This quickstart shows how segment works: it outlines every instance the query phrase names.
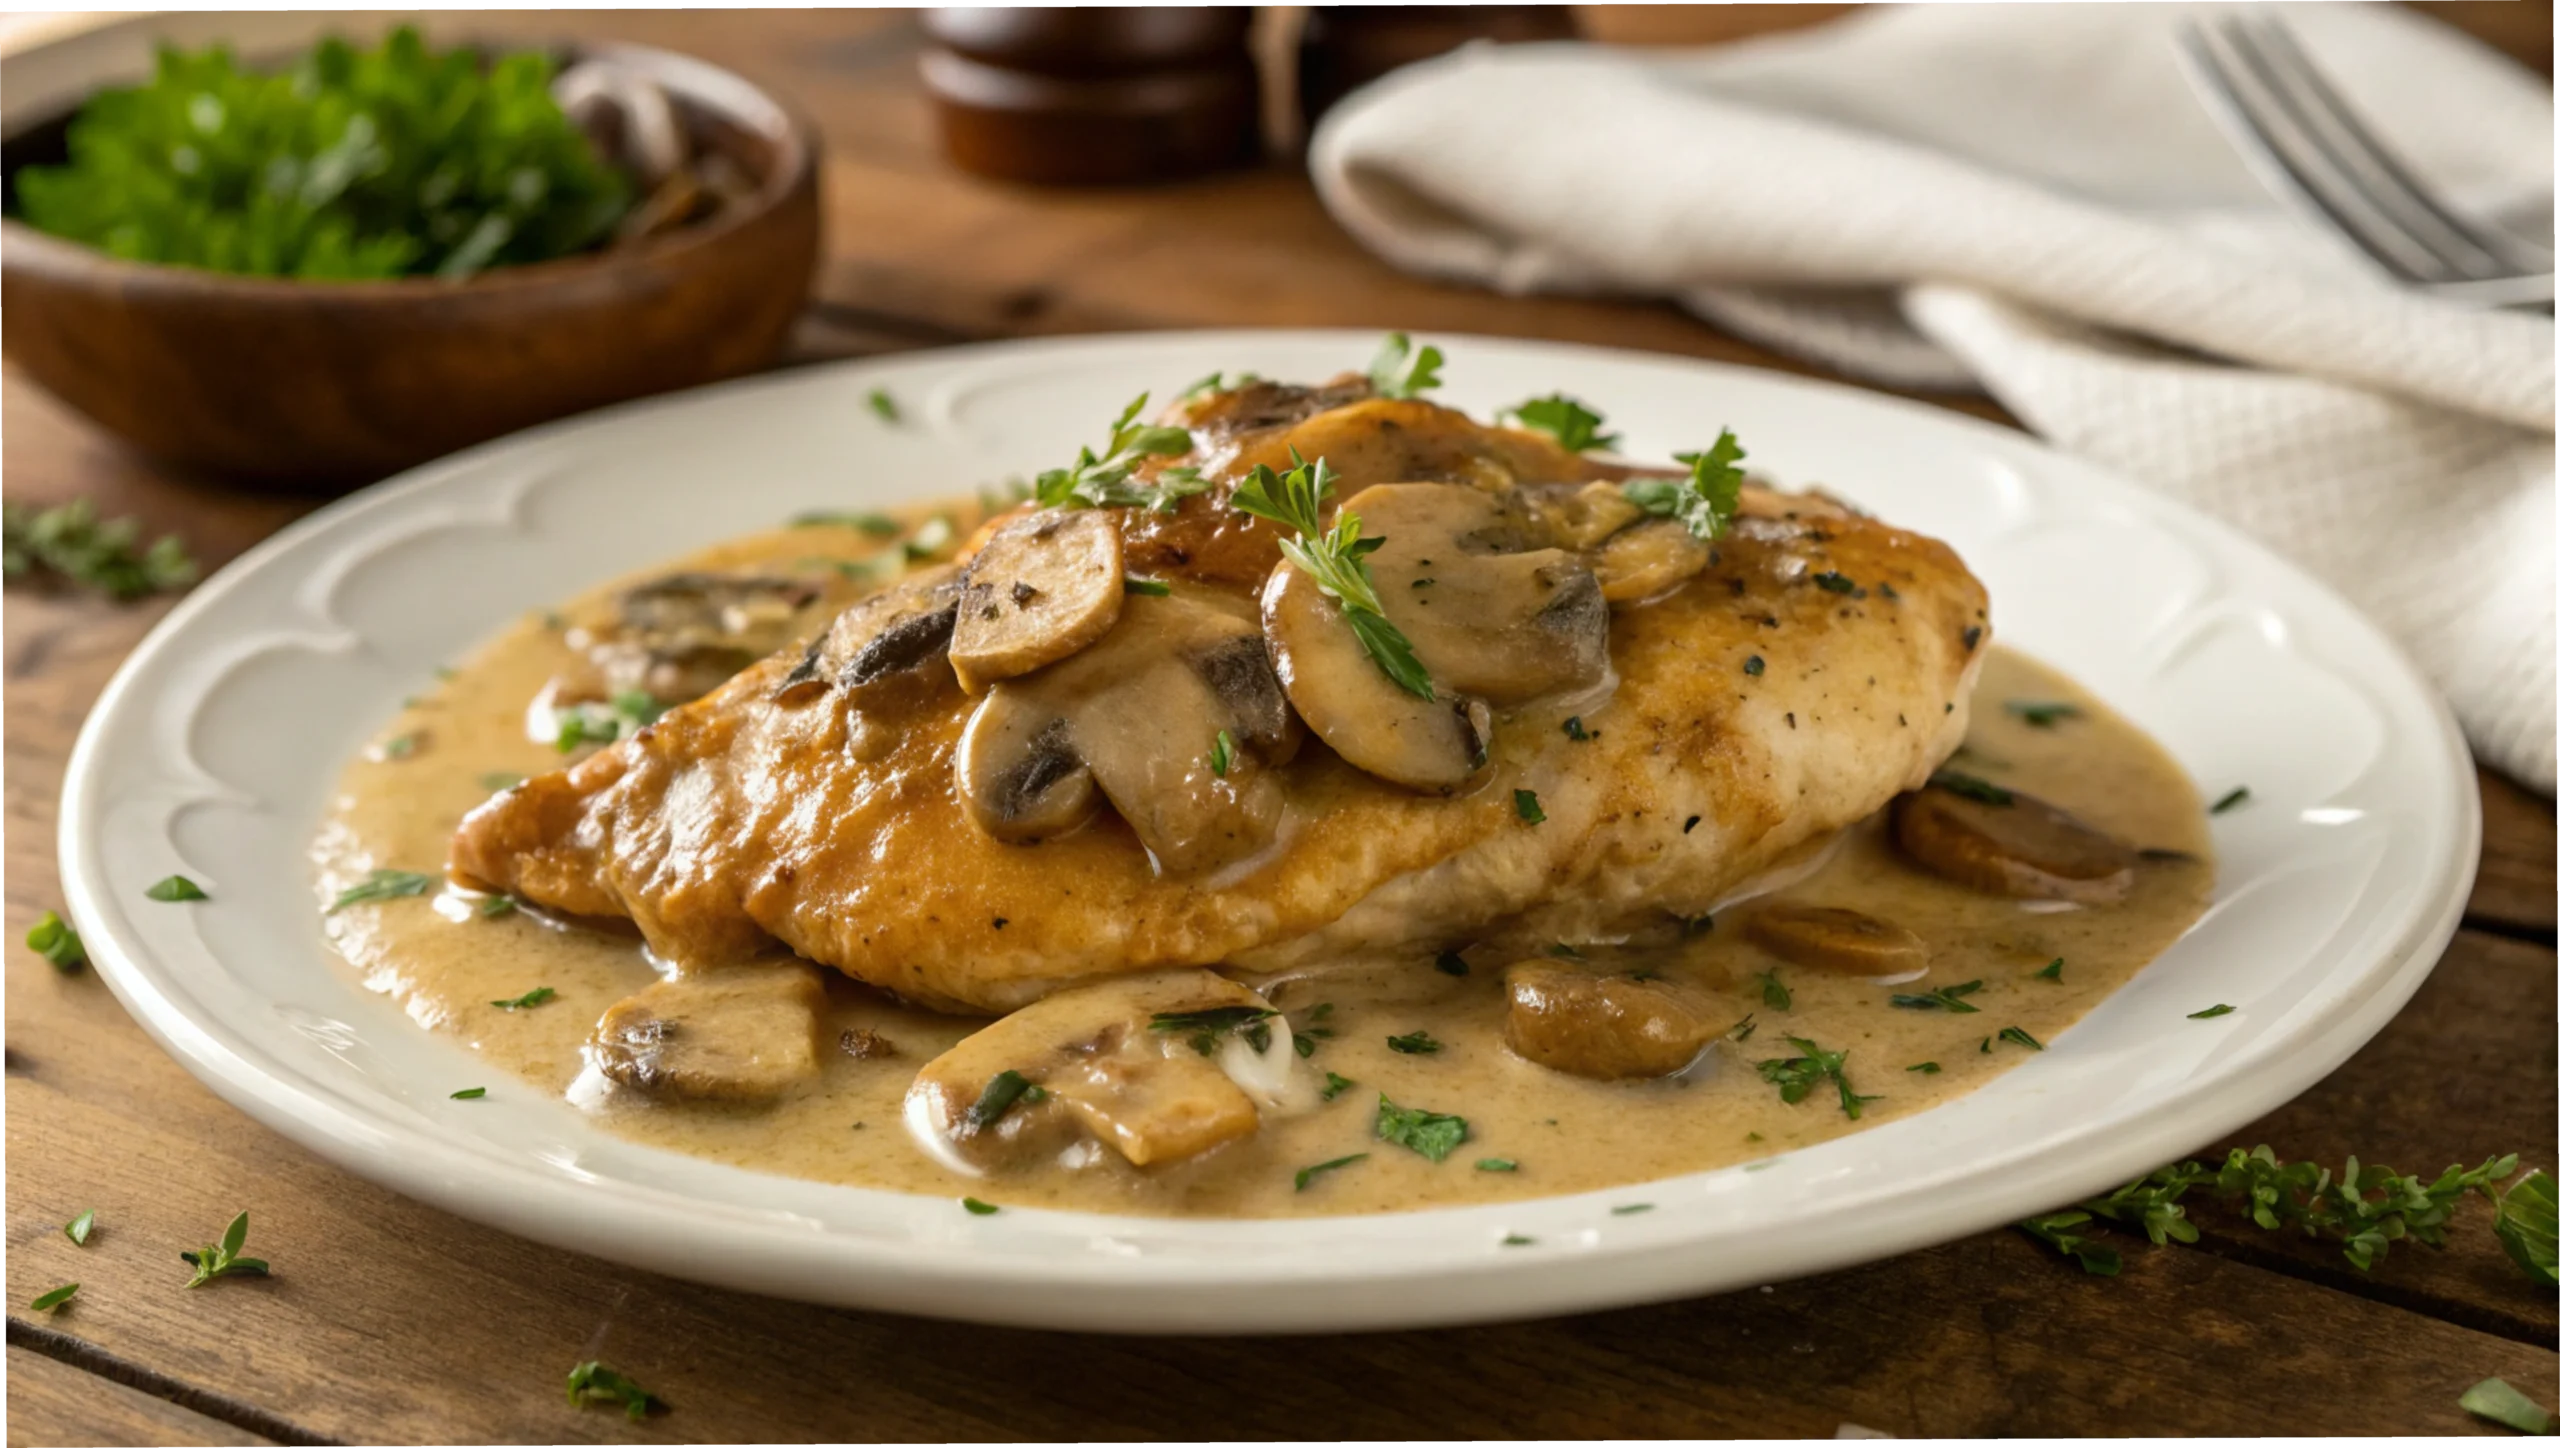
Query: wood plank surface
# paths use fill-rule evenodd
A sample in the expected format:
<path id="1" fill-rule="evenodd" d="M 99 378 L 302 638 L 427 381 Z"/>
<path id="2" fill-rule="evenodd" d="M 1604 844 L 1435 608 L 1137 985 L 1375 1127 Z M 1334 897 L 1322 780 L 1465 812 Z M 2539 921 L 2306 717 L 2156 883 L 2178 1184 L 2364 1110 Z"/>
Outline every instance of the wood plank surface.
<path id="1" fill-rule="evenodd" d="M 2514 1274 L 2475 1209 L 2442 1254 L 2404 1245 L 2366 1277 L 2325 1246 L 2276 1238 L 2209 1210 L 2196 1248 L 2127 1247 L 2124 1277 L 2095 1279 L 2005 1231 L 1771 1290 L 1584 1317 L 1454 1331 L 1286 1340 L 1115 1339 L 984 1329 L 813 1308 L 684 1284 L 497 1236 L 354 1179 L 239 1116 L 152 1047 L 92 975 L 60 975 L 13 945 L 6 970 L 10 1443 L 212 1441 L 834 1441 L 1831 1435 L 1846 1422 L 1905 1435 L 2461 1432 L 2460 1390 L 2494 1372 L 2549 1403 L 2560 1395 L 2554 1300 Z M 1062 193 L 976 181 L 944 167 L 913 79 L 916 33 L 893 11 L 474 15 L 479 34 L 620 37 L 690 50 L 776 88 L 826 133 L 829 258 L 800 338 L 804 359 L 1058 332 L 1220 325 L 1394 326 L 1571 339 L 1807 371 L 1657 305 L 1615 299 L 1506 298 L 1399 277 L 1345 239 L 1284 167 L 1179 187 Z M 2234 1138 L 2336 1166 L 2350 1152 L 2412 1171 L 2512 1149 L 2533 1166 L 2556 1162 L 2553 805 L 2484 774 L 2484 852 L 2466 929 L 2409 1008 L 2332 1078 Z M 71 736 L 116 665 L 167 606 L 11 590 L 4 616 L 6 926 L 13 937 L 57 901 L 54 809 Z M 183 534 L 208 565 L 227 560 L 314 504 L 178 478 L 133 459 L 0 368 L 0 469 L 13 502 L 82 497 Z M 563 1374 L 590 1355 L 620 1364 L 676 1405 L 644 1426 L 566 1405 Z M 177 1257 L 244 1208 L 277 1276 L 187 1290 Z M 1589 10 L 1631 40 L 1697 39 L 1766 27 L 1753 9 Z M 80 1303 L 60 1316 L 29 1314 L 28 1298 L 76 1276 Z M 101 1227 L 85 1251 L 59 1236 L 59 1223 L 94 1205 Z M 2478 21 L 2531 45 L 2532 15 Z M 1926 400 L 1999 419 L 1982 398 Z"/>

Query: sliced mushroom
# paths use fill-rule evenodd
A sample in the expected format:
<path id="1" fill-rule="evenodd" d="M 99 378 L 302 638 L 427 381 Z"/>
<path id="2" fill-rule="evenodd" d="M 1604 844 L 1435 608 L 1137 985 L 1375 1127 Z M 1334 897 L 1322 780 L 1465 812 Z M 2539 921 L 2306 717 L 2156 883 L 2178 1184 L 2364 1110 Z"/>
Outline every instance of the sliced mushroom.
<path id="1" fill-rule="evenodd" d="M 1481 781 L 1488 767 L 1492 725 L 1490 709 L 1483 699 L 1444 691 L 1426 700 L 1396 685 L 1364 650 L 1338 604 L 1292 563 L 1284 562 L 1273 570 L 1262 596 L 1264 630 L 1279 681 L 1305 724 L 1346 761 L 1367 773 L 1411 788 L 1453 794 Z"/>
<path id="2" fill-rule="evenodd" d="M 569 643 L 584 650 L 602 678 L 606 695 L 638 689 L 669 705 L 685 702 L 710 692 L 739 671 L 788 642 L 798 626 L 801 610 L 820 596 L 819 588 L 802 579 L 687 572 L 651 580 L 622 592 L 612 622 L 571 631 Z"/>
<path id="3" fill-rule="evenodd" d="M 1636 605 L 1663 596 L 1701 572 L 1709 562 L 1709 549 L 1683 524 L 1670 519 L 1655 519 L 1627 529 L 1610 538 L 1601 549 L 1594 566 L 1603 595 L 1612 605 Z"/>
<path id="4" fill-rule="evenodd" d="M 1380 543 L 1367 558 L 1382 605 L 1436 682 L 1500 706 L 1586 686 L 1600 679 L 1607 669 L 1609 614 L 1597 580 L 1574 554 L 1544 544 L 1528 516 L 1489 492 L 1453 483 L 1410 483 L 1373 486 L 1346 501 L 1343 509 L 1360 517 L 1363 535 Z"/>
<path id="5" fill-rule="evenodd" d="M 1925 971 L 1929 958 L 1925 943 L 1909 930 L 1852 909 L 1772 902 L 1753 911 L 1744 924 L 1745 938 L 1783 960 L 1804 967 L 1862 976 L 1899 976 Z"/>
<path id="6" fill-rule="evenodd" d="M 1083 821 L 1096 790 L 1108 798 L 1164 870 L 1181 875 L 1208 870 L 1256 852 L 1273 834 L 1286 799 L 1273 768 L 1296 748 L 1296 731 L 1251 620 L 1201 595 L 1129 598 L 1118 624 L 1099 643 L 1047 669 L 991 687 L 964 731 L 956 765 L 962 795 L 980 826 L 999 839 L 1026 841 L 1050 837 Z"/>
<path id="7" fill-rule="evenodd" d="M 590 1061 L 605 1076 L 620 1085 L 658 1096 L 695 1100 L 749 1102 L 770 1100 L 819 1074 L 819 1023 L 826 996 L 814 969 L 796 963 L 740 967 L 661 981 L 607 1009 L 586 1046 Z"/>
<path id="8" fill-rule="evenodd" d="M 1643 509 L 1628 499 L 1618 483 L 1593 481 L 1567 494 L 1553 489 L 1535 496 L 1532 502 L 1542 506 L 1560 543 L 1579 549 L 1592 549 L 1649 517 Z"/>
<path id="9" fill-rule="evenodd" d="M 2133 883 L 2137 852 L 2057 807 L 2024 793 L 1989 786 L 1973 795 L 1934 784 L 1897 800 L 1893 808 L 1894 839 L 1904 854 L 1934 873 L 1977 889 L 2013 897 L 2104 904 L 2123 900 Z"/>
<path id="10" fill-rule="evenodd" d="M 1121 534 L 1114 516 L 1107 511 L 1046 509 L 1022 516 L 998 529 L 971 560 L 950 645 L 950 658 L 963 690 L 975 695 L 994 682 L 1024 674 L 1077 653 L 1106 634 L 1119 617 L 1125 592 Z"/>
<path id="11" fill-rule="evenodd" d="M 1573 1075 L 1603 1080 L 1666 1076 L 1685 1069 L 1733 1024 L 1729 1014 L 1706 989 L 1685 980 L 1624 974 L 1605 974 L 1553 961 L 1530 961 L 1511 966 L 1503 978 L 1509 1001 L 1505 1035 L 1511 1050 L 1536 1064 Z"/>
<path id="12" fill-rule="evenodd" d="M 873 759 L 892 745 L 900 732 L 890 725 L 897 716 L 918 709 L 955 681 L 948 657 L 960 592 L 955 569 L 947 565 L 916 572 L 845 609 L 777 688 L 774 701 L 787 706 L 809 703 L 839 688 L 849 709 L 849 749 L 857 759 Z"/>
<path id="13" fill-rule="evenodd" d="M 1287 1024 L 1258 994 L 1205 970 L 1175 970 L 1128 976 L 1058 992 L 965 1038 L 921 1070 L 906 1094 L 909 1131 L 938 1159 L 971 1171 L 1056 1160 L 1081 1139 L 1099 1140 L 1139 1167 L 1184 1159 L 1252 1133 L 1260 1120 L 1256 1097 L 1235 1079 L 1268 1076 L 1267 1063 L 1293 1060 Z"/>

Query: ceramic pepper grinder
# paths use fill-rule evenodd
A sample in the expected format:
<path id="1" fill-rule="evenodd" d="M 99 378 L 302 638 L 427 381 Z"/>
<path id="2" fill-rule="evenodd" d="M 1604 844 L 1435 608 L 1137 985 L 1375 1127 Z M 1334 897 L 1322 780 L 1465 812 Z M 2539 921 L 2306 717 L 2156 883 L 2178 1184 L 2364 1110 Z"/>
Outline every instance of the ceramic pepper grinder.
<path id="1" fill-rule="evenodd" d="M 1000 179 L 1047 184 L 1113 184 L 1173 179 L 1253 162 L 1260 152 L 1260 93 L 1249 41 L 1252 9 L 1204 7 L 1056 8 L 946 7 L 924 11 L 922 24 L 933 45 L 921 59 L 922 76 L 939 114 L 945 151 L 963 169 Z"/>
<path id="2" fill-rule="evenodd" d="M 1400 67 L 1440 55 L 1474 40 L 1500 43 L 1574 39 L 1578 32 L 1569 7 L 1558 5 L 1349 5 L 1309 7 L 1301 33 L 1297 61 L 1297 88 L 1303 134 L 1311 131 L 1324 112 L 1348 93 Z"/>

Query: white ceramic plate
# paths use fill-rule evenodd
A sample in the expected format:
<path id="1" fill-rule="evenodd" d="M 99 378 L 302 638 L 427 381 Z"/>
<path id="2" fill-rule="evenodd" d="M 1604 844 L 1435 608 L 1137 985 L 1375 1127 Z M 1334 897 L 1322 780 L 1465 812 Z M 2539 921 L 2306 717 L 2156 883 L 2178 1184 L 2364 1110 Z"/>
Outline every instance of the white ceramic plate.
<path id="1" fill-rule="evenodd" d="M 2172 749 L 2210 799 L 2245 783 L 2250 803 L 2213 821 L 2222 874 L 2216 904 L 2188 937 L 2034 1060 L 1942 1108 L 1775 1160 L 1647 1185 L 1648 1214 L 1611 1216 L 1628 1191 L 1368 1218 L 1263 1222 L 1153 1220 L 1018 1209 L 979 1218 L 941 1197 L 899 1195 L 759 1175 L 617 1141 L 559 1102 L 502 1085 L 470 1113 L 448 1109 L 459 1050 L 365 990 L 325 947 L 303 851 L 341 764 L 438 667 L 511 618 L 599 580 L 811 508 L 854 508 L 957 491 L 1066 460 L 1141 389 L 1162 397 L 1217 368 L 1307 379 L 1366 364 L 1374 334 L 1230 332 L 1011 343 L 815 369 L 622 408 L 506 439 L 427 467 L 306 518 L 197 589 L 129 659 L 82 732 L 62 805 L 66 901 L 103 975 L 134 1016 L 191 1071 L 240 1109 L 360 1174 L 494 1228 L 684 1277 L 830 1303 L 1065 1329 L 1286 1332 L 1440 1324 L 1631 1304 L 1757 1284 L 1919 1248 L 2097 1192 L 2247 1124 L 2323 1076 L 2381 1027 L 2422 981 L 2457 922 L 2477 858 L 2478 806 L 2467 752 L 2446 710 L 2383 636 L 2330 593 L 2232 531 L 1995 426 L 1843 388 L 1675 359 L 1527 342 L 1446 336 L 1445 400 L 1479 413 L 1561 387 L 1602 407 L 1640 457 L 1699 446 L 1729 424 L 1782 484 L 1823 484 L 1896 522 L 1949 539 L 1989 585 L 2001 640 L 2065 667 Z M 213 901 L 179 909 L 146 901 L 146 886 L 175 871 L 204 883 Z M 902 400 L 908 421 L 886 426 L 863 403 L 874 385 Z M 2187 1016 L 2217 1001 L 2239 1009 L 2208 1023 Z"/>

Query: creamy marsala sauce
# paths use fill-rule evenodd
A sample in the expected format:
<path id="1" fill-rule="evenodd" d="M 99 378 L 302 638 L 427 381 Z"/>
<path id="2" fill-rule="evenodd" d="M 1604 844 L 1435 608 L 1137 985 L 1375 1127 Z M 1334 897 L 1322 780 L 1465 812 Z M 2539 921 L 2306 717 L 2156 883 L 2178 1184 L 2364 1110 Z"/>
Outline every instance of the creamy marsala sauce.
<path id="1" fill-rule="evenodd" d="M 1711 981 L 1753 1025 L 1676 1078 L 1602 1083 L 1532 1065 L 1505 1047 L 1501 959 L 1455 974 L 1429 958 L 1376 961 L 1272 989 L 1271 1003 L 1303 1023 L 1318 1002 L 1332 1005 L 1307 1068 L 1356 1082 L 1308 1114 L 1269 1118 L 1257 1133 L 1192 1160 L 1140 1170 L 1106 1149 L 1085 1166 L 970 1179 L 930 1159 L 902 1127 L 902 1097 L 919 1068 L 985 1022 L 917 1011 L 827 971 L 832 1017 L 822 1039 L 869 1030 L 895 1044 L 894 1055 L 861 1059 L 830 1044 L 820 1080 L 767 1107 L 638 1099 L 585 1070 L 581 1049 L 602 1011 L 658 978 L 636 936 L 554 924 L 525 909 L 489 918 L 460 890 L 348 907 L 326 917 L 335 945 L 367 983 L 458 1044 L 453 1086 L 499 1085 L 492 1071 L 577 1103 L 610 1131 L 652 1146 L 792 1177 L 1014 1204 L 1139 1213 L 1270 1217 L 1345 1214 L 1500 1201 L 1616 1187 L 1764 1158 L 1924 1111 L 2031 1062 L 2034 1049 L 2000 1036 L 2008 1027 L 2048 1043 L 2173 942 L 2203 911 L 2213 882 L 2204 815 L 2190 780 L 2154 742 L 2065 677 L 2009 650 L 1993 648 L 1981 673 L 1967 743 L 1951 767 L 2040 797 L 2148 853 L 2127 900 L 2093 908 L 1993 896 L 1929 875 L 1901 858 L 1878 819 L 1855 828 L 1817 872 L 1682 942 L 1634 960 L 1624 948 L 1588 947 L 1590 957 Z M 410 705 L 348 770 L 314 851 L 322 903 L 378 867 L 437 873 L 459 819 L 513 777 L 559 768 L 561 755 L 526 736 L 527 702 L 576 661 L 563 622 L 602 613 L 622 582 L 510 627 Z M 1931 951 L 1927 978 L 1898 985 L 1784 964 L 1749 942 L 1735 920 L 1766 900 L 1852 907 L 1914 931 Z M 736 540 L 661 569 L 753 570 L 825 580 L 851 598 L 836 565 L 890 547 L 851 529 L 793 529 Z M 1846 1081 L 1868 1101 L 1852 1121 L 1828 1081 L 1791 1105 L 1755 1064 L 1794 1055 L 1790 1035 L 1845 1054 Z M 1440 1164 L 1374 1135 L 1380 1093 L 1402 1106 L 1465 1117 L 1469 1138 Z M 1980 981 L 1967 1013 L 1893 1005 L 1893 996 Z M 2077 711 L 2040 725 L 2005 706 L 2012 701 L 2067 704 Z M 1424 1031 L 1443 1049 L 1405 1055 L 1387 1041 Z M 1295 1184 L 1299 1169 L 1365 1153 L 1362 1159 Z M 557 994 L 536 1007 L 499 1008 L 543 986 Z"/>

